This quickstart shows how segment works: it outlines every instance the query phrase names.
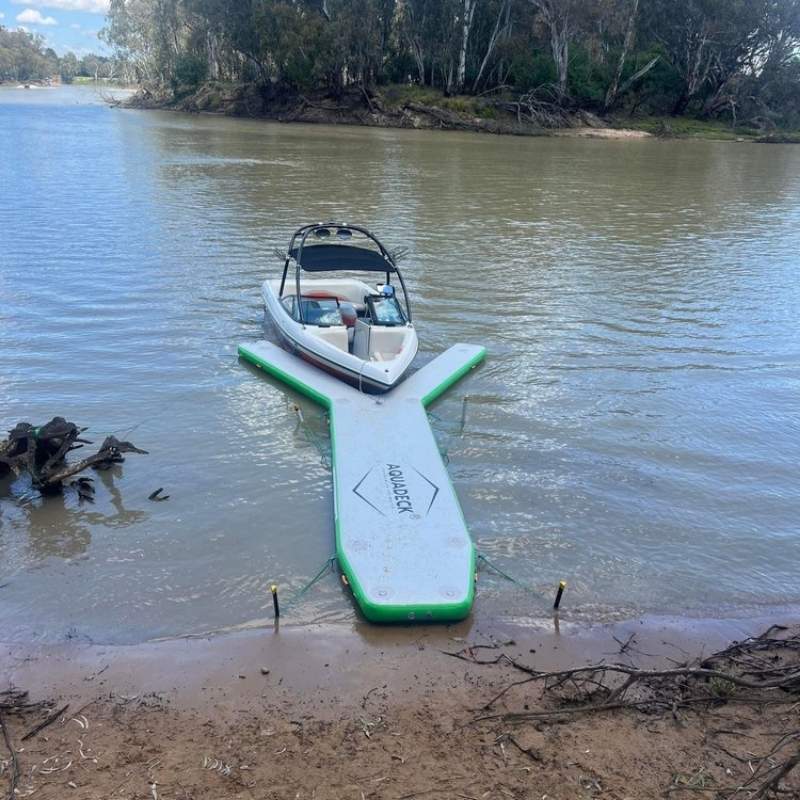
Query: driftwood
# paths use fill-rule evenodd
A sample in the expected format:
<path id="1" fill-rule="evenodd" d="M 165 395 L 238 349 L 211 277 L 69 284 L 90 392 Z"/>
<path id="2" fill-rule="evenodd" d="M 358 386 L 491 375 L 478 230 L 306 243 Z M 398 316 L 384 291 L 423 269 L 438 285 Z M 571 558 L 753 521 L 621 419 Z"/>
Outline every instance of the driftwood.
<path id="1" fill-rule="evenodd" d="M 124 461 L 123 453 L 147 454 L 129 442 L 110 436 L 105 439 L 97 452 L 79 461 L 69 463 L 66 458 L 69 453 L 93 442 L 81 437 L 86 428 L 81 428 L 61 417 L 55 417 L 40 428 L 25 422 L 18 423 L 10 432 L 7 439 L 0 442 L 0 479 L 10 473 L 16 475 L 26 472 L 31 476 L 32 486 L 43 494 L 53 494 L 62 491 L 66 481 L 89 468 L 106 469 Z M 94 493 L 90 478 L 82 477 L 72 483 L 82 499 L 91 499 Z"/>
<path id="2" fill-rule="evenodd" d="M 17 792 L 17 786 L 20 775 L 20 767 L 16 749 L 14 747 L 6 724 L 5 717 L 10 714 L 23 715 L 30 712 L 48 708 L 49 704 L 44 702 L 34 702 L 29 700 L 28 692 L 11 688 L 0 692 L 0 729 L 5 747 L 10 757 L 8 800 L 15 800 Z"/>
<path id="3" fill-rule="evenodd" d="M 470 131 L 475 129 L 475 123 L 467 120 L 457 113 L 449 110 L 413 101 L 409 101 L 404 104 L 404 108 L 428 116 L 439 123 L 440 127 L 450 130 L 466 130 Z"/>
<path id="4" fill-rule="evenodd" d="M 648 714 L 669 714 L 676 718 L 679 711 L 716 708 L 727 703 L 738 703 L 760 708 L 770 705 L 792 703 L 796 709 L 800 698 L 800 631 L 790 634 L 781 626 L 774 626 L 759 636 L 748 638 L 708 657 L 665 669 L 640 669 L 625 663 L 600 663 L 585 667 L 553 671 L 540 671 L 501 652 L 494 658 L 479 658 L 479 646 L 468 646 L 456 652 L 444 651 L 446 655 L 474 664 L 508 666 L 525 676 L 512 682 L 483 705 L 472 724 L 494 721 L 513 727 L 527 723 L 564 722 L 588 715 L 628 710 Z M 788 794 L 783 782 L 800 766 L 800 730 L 793 727 L 780 733 L 769 751 L 762 755 L 737 756 L 715 742 L 717 749 L 749 766 L 750 774 L 746 782 L 733 788 L 706 789 L 677 783 L 667 789 L 667 795 L 683 791 L 713 791 L 717 800 L 752 800 Z M 544 707 L 536 710 L 486 713 L 511 690 L 529 684 L 541 686 Z M 627 658 L 636 637 L 620 643 L 619 655 Z M 737 734 L 730 730 L 717 733 Z M 496 644 L 487 649 L 501 649 Z"/>
<path id="5" fill-rule="evenodd" d="M 538 89 L 522 95 L 514 100 L 507 100 L 499 99 L 492 101 L 491 105 L 498 109 L 515 115 L 519 124 L 527 122 L 542 128 L 568 128 L 573 126 L 574 122 L 568 110 L 556 99 L 542 98 Z"/>
<path id="6" fill-rule="evenodd" d="M 14 800 L 16 794 L 20 771 L 18 757 L 11 741 L 2 711 L 0 711 L 0 731 L 2 734 L 5 746 L 10 754 L 11 764 L 8 795 L 9 800 Z"/>

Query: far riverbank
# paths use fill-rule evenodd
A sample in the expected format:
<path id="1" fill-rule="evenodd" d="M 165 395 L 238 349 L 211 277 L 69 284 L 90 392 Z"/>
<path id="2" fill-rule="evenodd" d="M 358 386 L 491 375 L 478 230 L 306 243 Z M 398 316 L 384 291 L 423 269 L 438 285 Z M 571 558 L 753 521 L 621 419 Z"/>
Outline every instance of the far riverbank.
<path id="1" fill-rule="evenodd" d="M 677 138 L 766 143 L 800 143 L 800 132 L 734 127 L 725 122 L 684 117 L 636 117 L 617 115 L 602 117 L 587 109 L 563 109 L 551 104 L 510 97 L 447 96 L 435 90 L 407 85 L 392 85 L 369 90 L 351 89 L 334 98 L 321 93 L 305 95 L 270 85 L 207 82 L 195 88 L 183 87 L 173 91 L 143 86 L 122 105 L 129 108 L 168 110 L 263 119 L 275 121 L 428 130 L 466 131 L 515 136 L 584 136 L 610 139 Z"/>

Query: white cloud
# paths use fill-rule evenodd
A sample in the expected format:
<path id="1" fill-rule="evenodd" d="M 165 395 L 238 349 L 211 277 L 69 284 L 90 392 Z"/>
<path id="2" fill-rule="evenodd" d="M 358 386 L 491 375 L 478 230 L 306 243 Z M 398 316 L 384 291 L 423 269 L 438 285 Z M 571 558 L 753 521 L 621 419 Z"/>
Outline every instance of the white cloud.
<path id="1" fill-rule="evenodd" d="M 33 25 L 52 26 L 59 24 L 52 16 L 44 17 L 38 10 L 32 9 L 27 9 L 16 16 L 17 22 L 28 23 Z"/>
<path id="2" fill-rule="evenodd" d="M 79 30 L 81 29 L 81 25 L 78 23 L 72 23 L 71 25 L 70 23 L 70 28 L 77 30 Z"/>
<path id="3" fill-rule="evenodd" d="M 15 3 L 43 8 L 52 8 L 70 11 L 81 11 L 85 12 L 103 14 L 107 13 L 110 4 L 110 0 L 11 0 Z"/>
<path id="4" fill-rule="evenodd" d="M 4 13 L 0 11 L 0 20 L 1 20 L 5 18 L 5 14 Z"/>

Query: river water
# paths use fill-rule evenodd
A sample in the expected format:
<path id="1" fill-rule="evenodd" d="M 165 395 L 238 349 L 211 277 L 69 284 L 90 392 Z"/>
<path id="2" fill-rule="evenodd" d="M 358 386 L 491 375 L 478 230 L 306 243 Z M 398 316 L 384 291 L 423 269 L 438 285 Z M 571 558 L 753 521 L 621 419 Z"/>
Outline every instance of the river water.
<path id="1" fill-rule="evenodd" d="M 305 221 L 336 217 L 367 224 L 391 247 L 409 247 L 405 268 L 421 342 L 420 364 L 458 340 L 486 345 L 488 360 L 432 408 L 432 422 L 478 549 L 501 568 L 550 596 L 559 578 L 568 580 L 564 616 L 591 621 L 645 612 L 711 617 L 800 602 L 800 420 L 797 407 L 800 388 L 800 148 L 734 143 L 508 138 L 465 134 L 291 125 L 105 108 L 91 89 L 4 90 L 0 101 L 0 427 L 62 415 L 85 426 L 97 443 L 110 431 L 150 451 L 97 478 L 96 502 L 80 504 L 72 494 L 43 501 L 20 479 L 0 486 L 0 639 L 129 641 L 253 625 L 271 616 L 267 585 L 276 580 L 287 597 L 313 575 L 333 551 L 332 499 L 325 416 L 303 400 L 304 428 L 283 391 L 236 360 L 236 345 L 265 335 L 259 283 L 280 268 L 271 252 Z M 480 573 L 474 619 L 529 622 L 546 617 L 548 603 L 487 572 Z M 287 612 L 287 622 L 325 621 L 350 625 L 359 619 L 348 596 L 330 575 Z M 147 498 L 159 486 L 171 499 L 158 503 Z"/>

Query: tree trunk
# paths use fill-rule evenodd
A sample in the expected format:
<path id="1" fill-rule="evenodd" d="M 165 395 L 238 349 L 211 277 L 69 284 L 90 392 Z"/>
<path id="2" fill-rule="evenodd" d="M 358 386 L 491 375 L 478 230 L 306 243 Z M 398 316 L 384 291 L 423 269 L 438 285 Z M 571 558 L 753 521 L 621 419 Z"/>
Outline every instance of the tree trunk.
<path id="1" fill-rule="evenodd" d="M 479 85 L 484 72 L 491 57 L 498 41 L 507 32 L 509 25 L 509 19 L 511 0 L 504 0 L 503 4 L 500 9 L 487 49 L 481 64 L 476 78 L 473 84 L 473 92 L 477 91 Z"/>
<path id="2" fill-rule="evenodd" d="M 423 53 L 418 41 L 413 38 L 410 42 L 413 55 L 417 68 L 421 85 L 425 85 L 426 82 L 425 77 L 425 66 Z"/>
<path id="3" fill-rule="evenodd" d="M 681 116 L 685 112 L 691 98 L 690 97 L 687 90 L 684 89 L 673 107 L 671 114 L 673 116 Z"/>
<path id="4" fill-rule="evenodd" d="M 567 94 L 568 69 L 569 57 L 569 43 L 566 26 L 559 29 L 554 26 L 551 30 L 551 43 L 558 76 L 558 80 L 557 87 L 559 96 L 562 100 Z"/>
<path id="5" fill-rule="evenodd" d="M 684 88 L 672 111 L 672 116 L 679 116 L 684 114 L 693 97 L 697 94 L 707 80 L 711 69 L 711 61 L 704 62 L 705 51 L 708 43 L 707 35 L 703 34 L 690 34 L 686 47 L 687 51 L 686 73 L 684 77 Z"/>
<path id="6" fill-rule="evenodd" d="M 556 89 L 560 100 L 564 99 L 567 94 L 569 55 L 570 22 L 569 9 L 565 0 L 529 0 L 533 5 L 540 9 L 544 20 L 549 29 L 552 55 L 556 69 L 557 77 Z"/>
<path id="7" fill-rule="evenodd" d="M 477 0 L 463 0 L 462 34 L 455 88 L 457 92 L 461 92 L 464 87 L 466 75 L 466 57 L 470 33 L 472 25 L 475 9 L 477 4 Z"/>
<path id="8" fill-rule="evenodd" d="M 619 87 L 626 61 L 634 42 L 636 25 L 636 21 L 638 14 L 639 0 L 633 0 L 633 4 L 629 18 L 626 33 L 615 76 L 606 94 L 604 104 L 604 110 L 607 111 L 613 106 L 617 99 L 619 91 Z"/>
<path id="9" fill-rule="evenodd" d="M 618 93 L 620 96 L 625 94 L 632 86 L 652 69 L 657 64 L 660 59 L 660 56 L 656 56 L 621 85 Z"/>

